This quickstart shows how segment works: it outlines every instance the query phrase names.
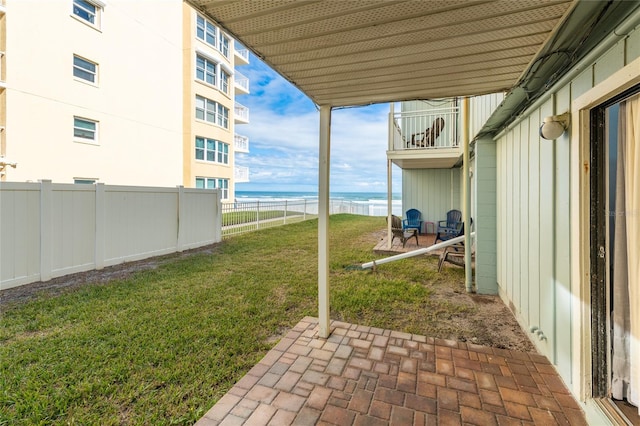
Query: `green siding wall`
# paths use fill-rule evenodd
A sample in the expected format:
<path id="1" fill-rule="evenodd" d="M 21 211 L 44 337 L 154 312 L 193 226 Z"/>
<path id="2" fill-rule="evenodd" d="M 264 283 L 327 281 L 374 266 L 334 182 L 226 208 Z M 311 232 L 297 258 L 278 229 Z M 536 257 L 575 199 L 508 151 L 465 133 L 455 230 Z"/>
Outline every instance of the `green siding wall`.
<path id="1" fill-rule="evenodd" d="M 407 169 L 402 172 L 403 198 L 403 212 L 411 208 L 415 208 L 421 211 L 423 220 L 437 223 L 437 221 L 445 219 L 447 211 L 461 208 L 461 174 L 460 169 Z"/>
<path id="2" fill-rule="evenodd" d="M 496 199 L 496 143 L 490 139 L 482 139 L 475 142 L 475 163 L 473 177 L 477 193 L 482 195 L 475 200 L 475 209 L 474 226 L 476 233 L 476 266 L 475 275 L 477 292 L 481 294 L 498 294 L 496 267 Z"/>
<path id="3" fill-rule="evenodd" d="M 530 111 L 496 140 L 497 236 L 496 276 L 500 292 L 526 330 L 534 327 L 540 329 L 544 335 L 530 334 L 538 349 L 554 363 L 567 384 L 571 384 L 572 362 L 578 362 L 577 355 L 571 352 L 571 331 L 572 311 L 571 298 L 572 280 L 570 265 L 570 231 L 572 220 L 577 220 L 577 212 L 570 212 L 570 153 L 572 141 L 568 132 L 554 142 L 539 138 L 538 131 L 542 118 L 570 110 L 572 101 L 588 91 L 627 64 L 640 56 L 640 33 L 636 31 L 610 49 L 567 84 L 554 93 L 549 93 L 546 99 L 537 109 Z M 479 185 L 479 199 L 483 196 Z"/>

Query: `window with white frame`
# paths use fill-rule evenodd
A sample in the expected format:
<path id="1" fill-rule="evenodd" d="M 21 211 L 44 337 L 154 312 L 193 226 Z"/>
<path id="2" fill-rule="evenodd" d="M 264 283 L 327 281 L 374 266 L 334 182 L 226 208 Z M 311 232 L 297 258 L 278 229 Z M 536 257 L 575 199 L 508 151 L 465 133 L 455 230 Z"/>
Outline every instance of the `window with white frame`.
<path id="1" fill-rule="evenodd" d="M 213 139 L 196 136 L 195 141 L 195 156 L 196 160 L 199 160 L 224 164 L 229 164 L 229 144 L 219 141 Z"/>
<path id="2" fill-rule="evenodd" d="M 221 34 L 219 38 L 219 49 L 222 54 L 226 57 L 230 56 L 229 55 L 229 38 Z"/>
<path id="3" fill-rule="evenodd" d="M 102 7 L 99 2 L 95 2 L 84 0 L 73 0 L 72 11 L 73 15 L 86 22 L 96 27 L 100 27 L 100 22 Z"/>
<path id="4" fill-rule="evenodd" d="M 196 188 L 203 189 L 221 189 L 221 199 L 229 199 L 229 189 L 228 191 L 229 184 L 229 180 L 220 178 L 196 177 Z"/>
<path id="5" fill-rule="evenodd" d="M 218 104 L 218 125 L 224 128 L 228 128 L 228 123 L 229 109 L 220 104 Z"/>
<path id="6" fill-rule="evenodd" d="M 222 127 L 228 130 L 229 122 L 229 109 L 218 103 L 202 96 L 196 95 L 196 102 L 195 111 L 196 119 L 203 120 Z"/>
<path id="7" fill-rule="evenodd" d="M 97 75 L 98 67 L 96 63 L 89 61 L 78 56 L 74 54 L 73 59 L 73 73 L 74 77 L 96 84 L 97 82 Z"/>
<path id="8" fill-rule="evenodd" d="M 220 76 L 220 89 L 223 93 L 228 94 L 229 94 L 229 86 L 230 76 L 226 71 L 222 70 L 221 69 Z"/>
<path id="9" fill-rule="evenodd" d="M 216 39 L 217 27 L 203 17 L 197 14 L 196 27 L 196 36 L 197 38 L 214 47 L 216 47 Z"/>
<path id="10" fill-rule="evenodd" d="M 196 55 L 196 79 L 207 83 L 214 86 L 216 85 L 216 72 L 217 64 L 206 58 L 200 55 Z"/>
<path id="11" fill-rule="evenodd" d="M 98 142 L 98 122 L 93 120 L 78 117 L 74 117 L 74 139 L 89 142 Z"/>
<path id="12" fill-rule="evenodd" d="M 223 164 L 228 164 L 229 162 L 229 145 L 225 143 L 218 141 L 217 152 L 217 162 Z"/>
<path id="13" fill-rule="evenodd" d="M 196 118 L 202 120 L 215 124 L 217 123 L 216 112 L 217 114 L 217 103 L 207 98 L 196 95 Z"/>

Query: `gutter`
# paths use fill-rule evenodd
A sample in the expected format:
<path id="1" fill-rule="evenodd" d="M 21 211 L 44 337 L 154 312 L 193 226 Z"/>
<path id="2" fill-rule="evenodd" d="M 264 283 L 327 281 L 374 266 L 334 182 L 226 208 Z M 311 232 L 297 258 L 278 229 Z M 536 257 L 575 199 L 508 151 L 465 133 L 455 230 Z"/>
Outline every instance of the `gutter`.
<path id="1" fill-rule="evenodd" d="M 633 5 L 633 9 L 627 13 L 622 23 L 618 24 L 615 29 L 602 39 L 579 60 L 574 64 L 567 67 L 568 71 L 563 74 L 556 82 L 546 82 L 554 77 L 562 68 L 553 64 L 544 65 L 538 70 L 529 75 L 529 80 L 540 80 L 544 82 L 534 90 L 529 90 L 519 85 L 510 92 L 478 133 L 476 138 L 487 136 L 494 138 L 502 136 L 508 130 L 514 127 L 518 118 L 529 113 L 538 107 L 548 99 L 547 93 L 553 93 L 572 80 L 606 51 L 623 38 L 640 23 L 640 5 L 630 2 L 622 2 L 615 5 L 622 7 L 629 4 Z M 574 29 L 583 24 L 578 16 L 578 22 L 568 22 L 564 28 L 564 32 L 573 32 Z M 578 10 L 577 6 L 574 11 L 585 13 L 585 9 L 601 3 L 599 2 L 580 2 L 585 7 Z M 556 53 L 568 50 L 560 48 L 555 50 Z M 585 42 L 593 42 L 594 38 L 590 38 Z M 587 16 L 594 13 L 586 10 Z M 602 20 L 615 19 L 610 16 Z M 580 46 L 569 46 L 577 50 Z M 547 55 L 554 53 L 550 51 Z M 593 28 L 594 32 L 598 27 Z"/>

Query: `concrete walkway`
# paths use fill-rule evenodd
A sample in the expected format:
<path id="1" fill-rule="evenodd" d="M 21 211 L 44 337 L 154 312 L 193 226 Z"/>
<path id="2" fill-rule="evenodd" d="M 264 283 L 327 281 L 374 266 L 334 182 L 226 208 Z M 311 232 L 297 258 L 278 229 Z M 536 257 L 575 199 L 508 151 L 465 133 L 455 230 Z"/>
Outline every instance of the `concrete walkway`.
<path id="1" fill-rule="evenodd" d="M 338 322 L 332 322 L 332 334 L 327 340 L 317 337 L 318 326 L 315 318 L 305 317 L 198 422 L 197 426 L 220 425 L 403 425 L 587 425 L 583 413 L 547 359 L 535 353 L 525 353 Z"/>

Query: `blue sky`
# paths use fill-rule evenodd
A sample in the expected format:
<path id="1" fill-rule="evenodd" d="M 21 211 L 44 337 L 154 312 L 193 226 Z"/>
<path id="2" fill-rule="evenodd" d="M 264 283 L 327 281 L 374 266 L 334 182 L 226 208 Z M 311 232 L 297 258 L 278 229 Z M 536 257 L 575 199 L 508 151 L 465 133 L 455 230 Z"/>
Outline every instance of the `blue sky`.
<path id="1" fill-rule="evenodd" d="M 248 107 L 250 111 L 250 123 L 236 125 L 236 133 L 248 136 L 250 153 L 236 155 L 236 165 L 249 167 L 250 182 L 236 184 L 236 191 L 289 191 L 316 192 L 318 185 L 318 163 L 319 113 L 313 102 L 301 92 L 266 65 L 251 54 L 249 65 L 238 67 L 238 71 L 249 78 L 251 95 L 236 96 L 238 102 Z M 386 192 L 386 164 L 388 103 L 363 107 L 341 109 L 332 111 L 331 150 L 331 171 L 330 192 Z M 394 166 L 394 192 L 400 192 L 400 170 Z"/>

